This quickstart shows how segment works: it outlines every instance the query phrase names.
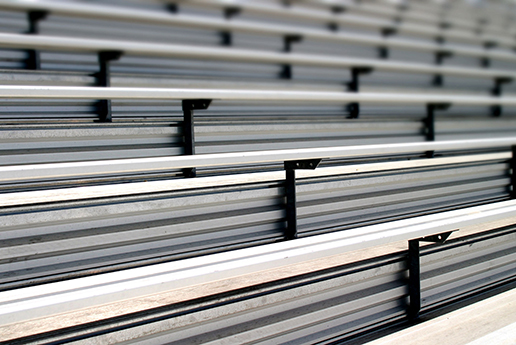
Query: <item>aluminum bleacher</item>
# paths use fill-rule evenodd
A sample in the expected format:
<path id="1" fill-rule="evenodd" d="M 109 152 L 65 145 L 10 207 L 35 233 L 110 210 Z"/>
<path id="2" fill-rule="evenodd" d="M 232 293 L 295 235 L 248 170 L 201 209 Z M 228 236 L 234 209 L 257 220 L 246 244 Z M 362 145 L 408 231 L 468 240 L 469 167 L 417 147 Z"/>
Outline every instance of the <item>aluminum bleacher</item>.
<path id="1" fill-rule="evenodd" d="M 0 225 L 0 340 L 12 343 L 82 342 L 113 343 L 352 343 L 394 325 L 399 326 L 482 293 L 511 286 L 516 280 L 515 195 L 516 113 L 514 32 L 511 7 L 499 1 L 476 6 L 456 1 L 442 3 L 363 1 L 104 1 L 0 1 Z"/>

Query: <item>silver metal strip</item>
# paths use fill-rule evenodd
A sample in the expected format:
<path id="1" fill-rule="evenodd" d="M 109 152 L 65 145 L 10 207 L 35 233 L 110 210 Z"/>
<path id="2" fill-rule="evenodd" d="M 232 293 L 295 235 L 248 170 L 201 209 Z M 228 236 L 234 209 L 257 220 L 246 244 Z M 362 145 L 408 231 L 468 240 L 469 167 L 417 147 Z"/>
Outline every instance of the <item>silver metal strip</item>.
<path id="1" fill-rule="evenodd" d="M 516 144 L 516 136 L 506 138 L 469 140 L 384 144 L 301 149 L 260 151 L 184 156 L 156 157 L 148 158 L 59 163 L 22 165 L 0 167 L 0 181 L 63 177 L 122 173 L 176 169 L 192 167 L 208 167 L 280 162 L 291 160 L 296 160 L 322 158 L 334 158 L 408 153 L 443 150 L 453 150 L 507 147 Z"/>
<path id="2" fill-rule="evenodd" d="M 4 48 L 52 50 L 69 51 L 94 52 L 105 50 L 119 50 L 131 54 L 143 56 L 154 56 L 216 60 L 256 63 L 292 64 L 310 66 L 343 68 L 356 67 L 371 67 L 379 70 L 391 72 L 435 74 L 442 74 L 469 77 L 491 78 L 498 77 L 511 77 L 516 78 L 516 73 L 509 70 L 502 70 L 445 66 L 358 58 L 334 57 L 311 54 L 271 52 L 245 49 L 231 48 L 203 47 L 188 45 L 150 43 L 140 42 L 99 39 L 73 38 L 39 35 L 24 35 L 4 33 L 0 33 L 0 46 Z M 512 59 L 516 62 L 516 53 Z M 486 53 L 482 51 L 482 56 Z"/>
<path id="3" fill-rule="evenodd" d="M 292 101 L 315 102 L 340 102 L 344 103 L 355 102 L 390 104 L 409 104 L 446 103 L 464 105 L 516 105 L 516 97 L 499 97 L 472 95 L 465 95 L 397 93 L 365 93 L 318 91 L 299 91 L 240 89 L 204 89 L 182 88 L 144 88 L 104 87 L 42 86 L 0 86 L 0 98 L 23 99 L 31 98 L 44 99 L 116 99 L 149 100 L 166 99 L 173 100 L 196 99 L 206 99 L 236 101 Z"/>
<path id="4" fill-rule="evenodd" d="M 74 200 L 115 196 L 134 195 L 164 191 L 185 190 L 199 188 L 205 188 L 220 185 L 233 185 L 271 181 L 285 180 L 285 172 L 274 172 L 247 174 L 241 174 L 226 176 L 204 177 L 193 179 L 187 179 L 116 184 L 47 190 L 1 194 L 0 207 Z M 447 158 L 440 158 L 393 162 L 362 164 L 339 167 L 322 168 L 315 170 L 299 170 L 296 178 L 308 178 L 369 172 L 399 169 L 416 168 L 449 164 L 456 164 L 506 159 L 511 158 L 511 152 L 490 154 L 462 156 L 458 156 Z"/>

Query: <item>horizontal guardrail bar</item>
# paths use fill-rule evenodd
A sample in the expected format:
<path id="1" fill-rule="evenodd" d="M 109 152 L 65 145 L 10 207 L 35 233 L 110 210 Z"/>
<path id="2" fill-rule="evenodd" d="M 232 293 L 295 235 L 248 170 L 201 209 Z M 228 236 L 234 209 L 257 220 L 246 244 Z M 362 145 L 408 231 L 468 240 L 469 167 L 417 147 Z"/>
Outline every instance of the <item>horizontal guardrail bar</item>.
<path id="1" fill-rule="evenodd" d="M 6 325 L 41 317 L 119 301 L 210 282 L 254 273 L 283 266 L 403 240 L 409 240 L 454 230 L 484 222 L 497 221 L 513 217 L 516 211 L 516 200 L 511 200 L 492 204 L 451 211 L 386 223 L 266 245 L 143 267 L 8 291 L 0 292 L 0 325 Z"/>
<path id="2" fill-rule="evenodd" d="M 0 207 L 27 205 L 42 203 L 90 199 L 95 198 L 143 194 L 179 190 L 187 190 L 191 189 L 265 182 L 285 180 L 285 171 L 259 173 L 241 174 L 226 176 L 204 177 L 192 179 L 181 179 L 162 181 L 141 182 L 67 188 L 21 192 L 0 194 Z M 360 164 L 337 167 L 319 168 L 315 170 L 298 170 L 296 175 L 298 179 L 381 171 L 400 169 L 418 168 L 425 167 L 488 161 L 493 160 L 510 159 L 512 156 L 511 152 L 501 153 L 461 156 L 393 162 Z"/>
<path id="3" fill-rule="evenodd" d="M 204 99 L 236 101 L 275 101 L 286 102 L 290 101 L 321 102 L 340 102 L 344 103 L 355 102 L 390 104 L 435 104 L 468 105 L 516 105 L 516 97 L 505 97 L 466 95 L 429 94 L 411 93 L 407 94 L 393 93 L 336 92 L 328 91 L 301 91 L 238 89 L 204 89 L 182 88 L 145 88 L 111 87 L 35 86 L 0 86 L 0 98 L 21 99 L 132 99 L 148 100 L 165 99 L 171 100 Z"/>
<path id="4" fill-rule="evenodd" d="M 444 150 L 456 150 L 483 149 L 508 147 L 516 144 L 516 137 L 508 137 L 506 138 L 468 140 L 384 144 L 297 149 L 211 154 L 179 156 L 172 156 L 145 158 L 59 163 L 6 166 L 0 167 L 0 181 L 17 181 L 29 179 L 54 178 L 136 172 L 190 168 L 243 165 L 248 164 L 276 163 L 280 162 L 311 159 L 322 159 L 378 155 L 389 155 Z"/>
<path id="5" fill-rule="evenodd" d="M 5 48 L 54 50 L 65 51 L 96 52 L 114 50 L 141 56 L 192 58 L 207 60 L 217 60 L 256 63 L 290 64 L 317 67 L 351 68 L 356 67 L 368 67 L 388 72 L 439 74 L 469 77 L 492 78 L 516 78 L 516 72 L 508 70 L 502 70 L 456 67 L 416 63 L 357 58 L 335 57 L 312 54 L 296 53 L 270 52 L 246 49 L 210 47 L 203 47 L 187 45 L 148 43 L 115 40 L 72 38 L 52 36 L 10 34 L 0 33 L 0 47 Z"/>
<path id="6" fill-rule="evenodd" d="M 471 48 L 448 44 L 423 43 L 416 40 L 376 37 L 369 35 L 337 32 L 333 33 L 289 25 L 264 24 L 259 22 L 251 22 L 234 19 L 230 21 L 182 14 L 178 15 L 141 10 L 129 9 L 103 5 L 94 5 L 74 3 L 41 2 L 37 3 L 26 1 L 16 2 L 0 0 L 0 8 L 20 10 L 44 10 L 63 15 L 144 23 L 170 25 L 226 31 L 236 31 L 260 34 L 279 35 L 300 35 L 306 38 L 352 43 L 371 46 L 380 46 L 432 52 L 447 51 L 460 55 L 490 58 L 497 58 L 516 62 L 516 53 L 504 52 L 475 48 Z"/>

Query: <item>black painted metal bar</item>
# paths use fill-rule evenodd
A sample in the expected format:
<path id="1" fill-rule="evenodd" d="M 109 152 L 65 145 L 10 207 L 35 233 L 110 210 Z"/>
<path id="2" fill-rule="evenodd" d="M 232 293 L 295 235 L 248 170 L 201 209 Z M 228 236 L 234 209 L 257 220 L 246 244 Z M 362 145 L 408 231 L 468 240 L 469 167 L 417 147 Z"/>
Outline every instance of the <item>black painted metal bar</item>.
<path id="1" fill-rule="evenodd" d="M 386 27 L 381 30 L 381 33 L 382 37 L 387 38 L 391 36 L 396 34 L 397 30 L 395 28 L 391 27 Z M 381 46 L 379 47 L 378 48 L 378 52 L 379 58 L 384 59 L 388 59 L 389 57 L 389 49 L 385 46 Z"/>
<path id="2" fill-rule="evenodd" d="M 221 45 L 225 46 L 229 46 L 233 45 L 233 36 L 231 32 L 227 31 L 222 31 L 219 33 L 221 37 Z M 225 20 L 230 20 L 241 12 L 241 8 L 237 7 L 226 7 L 223 12 Z"/>
<path id="3" fill-rule="evenodd" d="M 123 53 L 119 51 L 104 51 L 98 53 L 99 68 L 99 72 L 96 73 L 97 82 L 97 86 L 106 87 L 110 87 L 110 65 L 111 61 L 119 59 Z M 97 103 L 97 112 L 99 116 L 99 122 L 112 122 L 112 117 L 111 100 L 106 99 L 104 100 L 99 100 Z"/>
<path id="4" fill-rule="evenodd" d="M 435 111 L 440 110 L 446 110 L 452 105 L 448 103 L 431 103 L 426 106 L 427 115 L 424 120 L 425 128 L 425 136 L 427 141 L 435 141 Z M 425 155 L 429 158 L 434 158 L 434 151 L 427 151 Z"/>
<path id="5" fill-rule="evenodd" d="M 330 7 L 330 11 L 334 14 L 336 15 L 344 13 L 347 9 L 343 6 L 337 5 L 335 5 Z M 327 25 L 330 31 L 336 32 L 339 28 L 338 24 L 335 22 L 329 22 Z"/>
<path id="6" fill-rule="evenodd" d="M 492 88 L 491 94 L 496 97 L 500 97 L 502 94 L 502 90 L 503 84 L 505 84 L 509 83 L 513 81 L 513 79 L 508 77 L 498 77 L 500 78 L 495 78 L 494 83 L 493 90 Z M 502 107 L 499 105 L 495 105 L 491 107 L 491 115 L 494 117 L 500 117 L 502 114 Z"/>
<path id="7" fill-rule="evenodd" d="M 487 57 L 484 57 L 480 58 L 480 63 L 481 67 L 485 68 L 489 68 L 491 64 L 491 62 L 489 58 Z M 494 48 L 497 44 L 495 43 L 497 42 L 488 41 L 484 42 L 484 48 L 487 50 Z"/>
<path id="8" fill-rule="evenodd" d="M 340 14 L 346 12 L 347 9 L 345 7 L 336 5 L 330 7 L 330 11 L 335 14 Z M 329 22 L 327 25 L 327 26 L 329 30 L 334 32 L 338 31 L 339 27 L 337 23 L 335 22 Z"/>
<path id="9" fill-rule="evenodd" d="M 420 260 L 419 239 L 413 240 L 408 240 L 408 262 L 409 280 L 408 287 L 409 293 L 409 297 L 408 316 L 409 320 L 414 321 L 419 317 L 419 312 L 421 308 L 421 296 L 420 273 Z"/>
<path id="10" fill-rule="evenodd" d="M 353 92 L 359 92 L 360 88 L 360 75 L 365 74 L 372 73 L 373 69 L 369 67 L 355 67 L 351 69 L 351 82 L 347 83 L 348 91 Z M 347 104 L 347 109 L 349 113 L 348 118 L 355 119 L 359 117 L 360 113 L 360 107 L 358 102 L 357 102 Z"/>
<path id="11" fill-rule="evenodd" d="M 28 28 L 27 34 L 39 34 L 40 30 L 39 26 L 39 22 L 44 19 L 48 16 L 48 11 L 28 11 L 27 15 L 29 26 L 29 30 Z M 27 57 L 25 60 L 25 68 L 32 70 L 37 70 L 41 69 L 41 64 L 40 53 L 38 50 L 30 49 L 26 51 Z"/>
<path id="12" fill-rule="evenodd" d="M 442 65 L 444 61 L 444 59 L 453 56 L 453 53 L 449 51 L 442 50 L 435 52 L 435 64 L 438 65 Z M 436 74 L 433 79 L 432 84 L 437 87 L 441 87 L 443 84 L 443 78 L 442 74 Z M 440 43 L 444 43 L 444 38 L 438 36 L 437 41 Z"/>
<path id="13" fill-rule="evenodd" d="M 511 199 L 516 199 L 516 146 L 512 146 L 511 151 L 512 149 L 512 156 L 510 162 L 511 178 L 510 195 Z"/>
<path id="14" fill-rule="evenodd" d="M 167 3 L 165 6 L 166 10 L 170 12 L 171 13 L 178 13 L 179 11 L 179 6 L 175 3 Z"/>
<path id="15" fill-rule="evenodd" d="M 409 302 L 407 314 L 410 321 L 415 321 L 418 319 L 421 308 L 421 279 L 420 256 L 420 242 L 429 242 L 443 244 L 449 237 L 453 231 L 432 235 L 417 239 L 409 240 L 408 243 L 408 256 L 407 260 L 408 264 L 409 278 L 408 286 L 409 294 Z"/>
<path id="16" fill-rule="evenodd" d="M 303 37 L 300 35 L 287 35 L 283 37 L 284 48 L 284 52 L 289 53 L 287 52 L 291 52 L 293 43 L 297 43 L 301 41 L 302 41 Z M 280 78 L 285 79 L 292 79 L 293 75 L 292 70 L 292 66 L 289 64 L 283 64 L 282 67 L 280 74 Z"/>
<path id="17" fill-rule="evenodd" d="M 286 230 L 285 239 L 288 240 L 297 238 L 297 213 L 296 190 L 296 184 L 295 169 L 292 169 L 285 167 L 286 178 L 285 183 L 286 209 L 286 220 L 287 226 Z"/>
<path id="18" fill-rule="evenodd" d="M 184 153 L 186 155 L 195 155 L 195 147 L 194 124 L 194 110 L 203 110 L 207 109 L 211 103 L 211 99 L 198 99 L 194 100 L 182 100 L 183 120 Z M 189 178 L 196 177 L 196 168 L 187 168 L 183 170 L 184 176 Z"/>
<path id="19" fill-rule="evenodd" d="M 306 170 L 313 170 L 317 168 L 321 161 L 321 159 L 308 159 L 310 160 L 290 161 L 284 161 L 284 167 L 286 174 L 285 186 L 286 208 L 286 224 L 287 222 L 285 237 L 286 240 L 294 239 L 298 237 L 297 226 L 297 213 L 296 190 L 296 182 L 295 171 L 299 169 Z"/>

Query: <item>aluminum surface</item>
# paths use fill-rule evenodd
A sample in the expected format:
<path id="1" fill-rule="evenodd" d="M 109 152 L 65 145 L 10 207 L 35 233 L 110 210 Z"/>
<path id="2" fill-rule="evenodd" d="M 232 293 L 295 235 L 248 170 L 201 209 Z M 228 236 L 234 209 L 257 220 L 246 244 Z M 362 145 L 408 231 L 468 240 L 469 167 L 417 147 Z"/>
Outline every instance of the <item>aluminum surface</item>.
<path id="1" fill-rule="evenodd" d="M 382 71 L 408 73 L 439 74 L 473 77 L 489 78 L 502 77 L 516 77 L 516 73 L 506 70 L 491 70 L 446 66 L 441 66 L 426 64 L 358 58 L 334 57 L 313 54 L 268 52 L 248 49 L 205 47 L 187 45 L 163 44 L 114 40 L 78 38 L 39 35 L 34 36 L 0 33 L 0 46 L 4 48 L 56 50 L 66 51 L 95 52 L 106 50 L 117 50 L 138 56 L 154 56 L 171 57 L 258 63 L 287 63 L 299 65 L 341 68 L 358 67 L 371 67 Z M 513 58 L 516 62 L 516 54 Z M 496 53 L 493 57 L 497 57 Z"/>
<path id="2" fill-rule="evenodd" d="M 0 292 L 0 323 L 7 324 L 76 309 L 115 301 L 197 284 L 201 282 L 255 272 L 284 265 L 341 253 L 347 250 L 354 250 L 397 241 L 411 239 L 452 230 L 477 223 L 503 219 L 512 216 L 516 210 L 516 201 L 503 202 L 398 221 L 291 241 L 223 253 L 123 271 L 9 291 Z"/>
<path id="3" fill-rule="evenodd" d="M 133 183 L 113 184 L 105 186 L 91 186 L 50 190 L 9 193 L 2 194 L 0 206 L 11 206 L 70 200 L 129 195 L 157 192 L 161 191 L 184 190 L 221 185 L 231 185 L 283 180 L 285 177 L 284 172 L 272 172 L 270 173 L 259 173 L 212 177 L 204 177 L 193 179 L 187 179 Z M 339 167 L 323 168 L 312 171 L 297 170 L 297 178 L 309 178 L 336 175 L 351 174 L 399 169 L 477 162 L 512 158 L 510 153 L 495 153 L 497 154 L 476 155 L 448 158 L 435 158 L 431 160 L 418 160 L 363 164 Z"/>

